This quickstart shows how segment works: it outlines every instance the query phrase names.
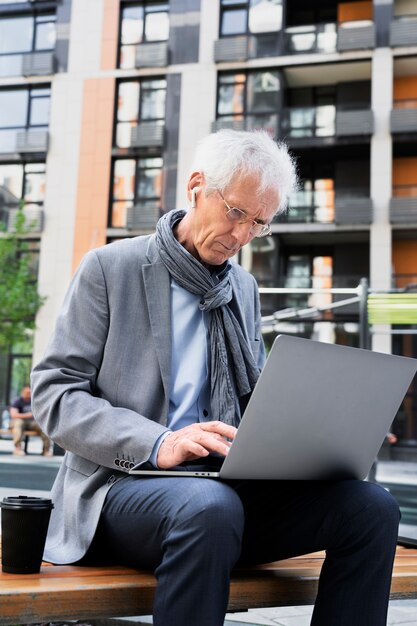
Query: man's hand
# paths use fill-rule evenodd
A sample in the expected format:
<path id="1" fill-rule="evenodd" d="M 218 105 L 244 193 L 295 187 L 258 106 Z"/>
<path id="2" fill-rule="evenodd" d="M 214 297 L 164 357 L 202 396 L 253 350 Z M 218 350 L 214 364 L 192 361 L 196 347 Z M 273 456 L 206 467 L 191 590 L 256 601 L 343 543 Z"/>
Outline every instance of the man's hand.
<path id="1" fill-rule="evenodd" d="M 171 433 L 165 438 L 158 451 L 157 462 L 159 468 L 164 469 L 168 469 L 187 461 L 193 460 L 207 456 L 211 453 L 215 452 L 223 456 L 227 455 L 231 444 L 227 439 L 233 440 L 237 431 L 235 427 L 223 423 L 219 421 L 211 421 L 213 422 L 198 423 L 188 426 Z"/>
<path id="2" fill-rule="evenodd" d="M 19 412 L 16 408 L 11 408 L 10 411 L 10 415 L 13 420 L 13 418 L 22 419 L 33 419 L 33 414 L 32 412 L 20 413 Z"/>

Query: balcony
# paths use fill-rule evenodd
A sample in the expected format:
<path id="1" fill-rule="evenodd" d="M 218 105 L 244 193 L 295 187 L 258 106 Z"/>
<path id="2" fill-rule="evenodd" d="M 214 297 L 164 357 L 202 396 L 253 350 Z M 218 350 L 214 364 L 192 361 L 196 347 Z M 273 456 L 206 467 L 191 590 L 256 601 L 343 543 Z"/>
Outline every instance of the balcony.
<path id="1" fill-rule="evenodd" d="M 215 41 L 214 48 L 214 59 L 216 63 L 220 62 L 239 61 L 246 61 L 249 57 L 249 47 L 250 37 L 245 35 L 240 36 L 230 37 L 225 37 Z"/>
<path id="2" fill-rule="evenodd" d="M 335 121 L 336 123 L 336 108 L 333 104 L 314 107 L 293 107 L 284 109 L 282 114 L 281 129 L 282 136 L 286 139 L 295 139 L 299 144 L 302 139 L 315 138 L 334 137 L 336 130 Z"/>
<path id="3" fill-rule="evenodd" d="M 401 16 L 394 19 L 390 25 L 390 46 L 394 47 L 399 46 L 412 46 L 417 45 L 417 15 L 410 15 L 406 16 Z"/>
<path id="4" fill-rule="evenodd" d="M 372 135 L 374 128 L 374 116 L 372 110 L 368 109 L 358 110 L 342 110 L 336 109 L 335 134 L 339 137 L 345 136 Z"/>
<path id="5" fill-rule="evenodd" d="M 334 190 L 330 181 L 328 181 L 328 188 L 299 191 L 292 195 L 290 199 L 288 212 L 275 218 L 275 223 L 331 224 L 342 225 L 370 224 L 372 222 L 373 208 L 372 201 L 366 190 L 352 189 Z"/>
<path id="6" fill-rule="evenodd" d="M 417 132 L 417 101 L 413 99 L 411 100 L 402 100 L 395 103 L 395 108 L 391 111 L 390 118 L 390 129 L 392 133 Z"/>
<path id="7" fill-rule="evenodd" d="M 130 140 L 130 147 L 138 148 L 151 147 L 162 147 L 164 143 L 164 126 L 162 123 L 154 122 L 142 122 L 131 129 Z"/>
<path id="8" fill-rule="evenodd" d="M 168 42 L 164 41 L 165 42 L 139 44 L 136 48 L 135 63 L 136 69 L 151 67 L 166 67 L 168 64 Z"/>
<path id="9" fill-rule="evenodd" d="M 268 132 L 273 138 L 278 138 L 279 134 L 279 114 L 266 114 L 264 115 L 249 115 L 243 116 L 238 119 L 227 116 L 221 117 L 213 122 L 211 127 L 212 133 L 222 129 L 243 130 L 253 131 L 254 130 L 263 130 Z"/>
<path id="10" fill-rule="evenodd" d="M 16 54 L 6 54 L 0 55 L 0 78 L 19 76 L 29 77 L 34 76 L 48 76 L 57 72 L 57 61 L 54 52 L 32 52 L 34 53 Z"/>
<path id="11" fill-rule="evenodd" d="M 46 129 L 21 129 L 0 130 L 0 155 L 36 153 L 44 153 L 48 151 L 49 134 Z"/>
<path id="12" fill-rule="evenodd" d="M 339 23 L 337 31 L 337 49 L 339 52 L 363 49 L 371 49 L 375 48 L 376 42 L 376 33 L 375 24 L 369 20 L 362 20 L 360 21 L 354 21 Z"/>
<path id="13" fill-rule="evenodd" d="M 31 234 L 38 234 L 42 232 L 44 227 L 44 210 L 38 207 L 32 208 L 25 208 L 23 212 L 25 219 L 25 227 L 29 229 Z M 8 232 L 12 232 L 16 230 L 16 219 L 20 209 L 16 208 L 14 209 L 9 209 L 7 217 L 7 228 Z"/>
<path id="14" fill-rule="evenodd" d="M 336 24 L 332 23 L 323 23 L 321 24 L 315 24 L 291 27 L 286 29 L 284 35 L 284 49 L 286 54 L 304 54 L 331 53 L 336 51 L 337 35 Z"/>
<path id="15" fill-rule="evenodd" d="M 156 224 L 161 215 L 161 211 L 159 205 L 150 201 L 139 204 L 139 203 L 127 208 L 126 227 L 127 230 L 132 230 L 151 232 L 155 230 Z"/>
<path id="16" fill-rule="evenodd" d="M 340 225 L 371 224 L 373 217 L 373 203 L 371 198 L 365 195 L 347 195 L 343 194 L 337 194 L 335 201 L 335 224 Z"/>
<path id="17" fill-rule="evenodd" d="M 417 224 L 417 185 L 409 185 L 395 185 L 394 190 L 395 196 L 390 199 L 390 205 L 389 209 L 390 215 L 390 222 L 393 224 Z"/>

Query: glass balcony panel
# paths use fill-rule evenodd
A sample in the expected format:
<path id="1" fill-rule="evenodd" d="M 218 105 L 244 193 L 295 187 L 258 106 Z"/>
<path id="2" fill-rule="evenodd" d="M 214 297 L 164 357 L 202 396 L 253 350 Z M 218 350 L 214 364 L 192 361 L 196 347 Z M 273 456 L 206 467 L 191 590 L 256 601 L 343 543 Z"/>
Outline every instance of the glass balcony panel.
<path id="1" fill-rule="evenodd" d="M 136 57 L 136 45 L 127 45 L 121 46 L 120 55 L 120 68 L 125 69 L 132 69 L 135 67 Z"/>
<path id="2" fill-rule="evenodd" d="M 13 153 L 17 151 L 17 136 L 18 130 L 14 129 L 12 130 L 0 130 L 0 152 L 5 154 L 9 153 Z"/>
<path id="3" fill-rule="evenodd" d="M 23 55 L 19 54 L 14 54 L 12 55 L 8 55 L 0 56 L 0 78 L 12 76 L 22 76 Z"/>
<path id="4" fill-rule="evenodd" d="M 315 116 L 315 112 L 314 108 L 306 108 L 293 108 L 288 110 L 288 116 L 284 123 L 285 128 L 291 137 L 310 137 L 314 136 Z"/>
<path id="5" fill-rule="evenodd" d="M 0 21 L 0 53 L 11 53 L 16 52 L 21 53 L 31 51 L 32 48 L 34 21 L 32 17 L 20 17 L 18 18 L 2 18 Z"/>
<path id="6" fill-rule="evenodd" d="M 260 115 L 256 116 L 248 115 L 245 119 L 246 122 L 245 127 L 246 130 L 263 130 L 269 133 L 274 138 L 278 136 L 278 116 L 275 114 L 271 115 Z"/>
<path id="7" fill-rule="evenodd" d="M 133 207 L 133 201 L 117 201 L 112 204 L 111 226 L 117 228 L 126 228 L 127 214 L 128 208 Z"/>
<path id="8" fill-rule="evenodd" d="M 265 33 L 282 30 L 282 4 L 281 0 L 251 0 L 249 12 L 249 31 L 253 34 Z"/>
<path id="9" fill-rule="evenodd" d="M 333 105 L 325 105 L 316 107 L 316 136 L 330 136 L 335 134 L 335 127 L 336 107 Z"/>
<path id="10" fill-rule="evenodd" d="M 228 86 L 224 85 L 219 87 L 218 102 L 218 115 L 224 115 L 238 114 L 244 112 L 244 84 L 237 84 Z"/>
<path id="11" fill-rule="evenodd" d="M 134 196 L 135 176 L 136 163 L 134 159 L 120 159 L 115 162 L 114 168 L 113 189 L 113 197 L 117 200 L 121 199 L 124 200 L 133 200 Z"/>
<path id="12" fill-rule="evenodd" d="M 289 33 L 288 46 L 289 51 L 294 52 L 302 53 L 303 52 L 311 52 L 315 50 L 316 39 L 316 35 L 315 31 L 311 32 L 306 32 L 290 34 Z"/>
<path id="13" fill-rule="evenodd" d="M 323 32 L 318 32 L 317 37 L 317 51 L 325 53 L 331 53 L 336 51 L 337 41 L 337 33 L 335 24 L 325 24 Z"/>
<path id="14" fill-rule="evenodd" d="M 137 122 L 125 122 L 123 123 L 118 123 L 116 129 L 116 146 L 119 148 L 127 148 L 131 147 L 131 138 L 132 128 L 137 127 Z"/>

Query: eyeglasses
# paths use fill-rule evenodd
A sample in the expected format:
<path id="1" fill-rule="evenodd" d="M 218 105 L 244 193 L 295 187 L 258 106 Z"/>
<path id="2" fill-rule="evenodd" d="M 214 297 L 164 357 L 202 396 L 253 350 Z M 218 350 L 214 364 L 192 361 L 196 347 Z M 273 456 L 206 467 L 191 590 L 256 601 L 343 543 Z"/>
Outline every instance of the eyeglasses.
<path id="1" fill-rule="evenodd" d="M 219 194 L 227 208 L 226 215 L 229 221 L 233 223 L 242 224 L 253 222 L 249 232 L 251 236 L 259 238 L 267 236 L 271 234 L 271 228 L 270 224 L 263 224 L 256 221 L 249 217 L 246 212 L 241 209 L 237 207 L 231 207 L 227 202 L 218 188 L 217 190 Z"/>

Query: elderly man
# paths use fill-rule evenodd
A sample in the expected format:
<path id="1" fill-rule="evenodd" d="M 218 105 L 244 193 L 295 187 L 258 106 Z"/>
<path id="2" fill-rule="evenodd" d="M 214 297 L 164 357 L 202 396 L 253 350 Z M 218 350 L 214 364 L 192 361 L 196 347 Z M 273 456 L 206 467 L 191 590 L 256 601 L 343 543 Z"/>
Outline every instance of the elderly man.
<path id="1" fill-rule="evenodd" d="M 174 210 L 161 217 L 155 234 L 118 242 L 90 252 L 75 275 L 46 354 L 33 373 L 35 415 L 44 430 L 67 451 L 53 490 L 55 504 L 44 558 L 56 563 L 107 561 L 154 569 L 158 582 L 153 614 L 155 626 L 221 626 L 227 606 L 230 572 L 237 562 L 260 563 L 327 548 L 327 554 L 312 622 L 316 626 L 381 626 L 385 624 L 391 573 L 399 517 L 398 508 L 391 496 L 378 486 L 360 481 L 320 482 L 248 481 L 221 481 L 192 477 L 140 477 L 127 475 L 130 467 L 168 468 L 191 465 L 216 466 L 227 453 L 242 412 L 264 361 L 257 283 L 231 258 L 255 237 L 268 236 L 273 215 L 283 209 L 295 181 L 294 166 L 286 150 L 263 133 L 221 131 L 200 142 L 188 183 L 189 211 Z"/>

